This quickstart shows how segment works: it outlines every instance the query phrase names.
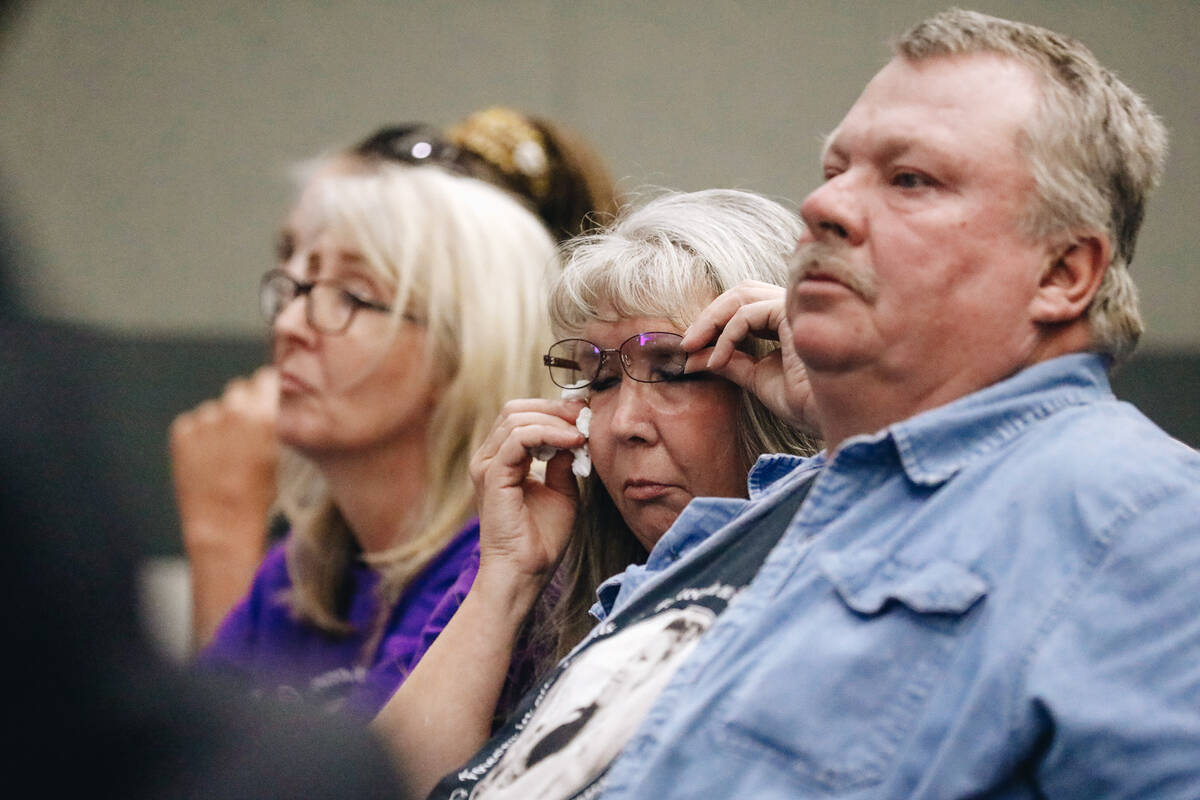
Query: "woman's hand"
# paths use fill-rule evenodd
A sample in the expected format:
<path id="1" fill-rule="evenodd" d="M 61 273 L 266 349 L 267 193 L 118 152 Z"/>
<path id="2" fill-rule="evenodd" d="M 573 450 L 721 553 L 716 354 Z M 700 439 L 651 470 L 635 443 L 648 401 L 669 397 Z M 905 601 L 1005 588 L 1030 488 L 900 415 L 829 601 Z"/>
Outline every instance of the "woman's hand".
<path id="1" fill-rule="evenodd" d="M 696 318 L 686 332 L 681 347 L 690 354 L 687 368 L 689 372 L 706 370 L 732 381 L 752 393 L 773 413 L 796 427 L 819 435 L 817 415 L 805 367 L 795 352 L 786 321 L 786 289 L 777 285 L 755 281 L 745 281 L 716 297 Z M 736 348 L 749 336 L 780 341 L 780 347 L 760 359 Z"/>
<path id="2" fill-rule="evenodd" d="M 481 574 L 534 579 L 539 592 L 554 570 L 565 549 L 577 510 L 579 490 L 571 470 L 572 456 L 570 448 L 581 446 L 585 440 L 574 425 L 583 401 L 526 399 L 507 402 L 488 437 L 471 459 L 470 473 L 476 487 L 481 523 Z M 560 449 L 558 453 L 548 461 L 543 482 L 530 474 L 531 452 L 543 445 Z"/>
<path id="3" fill-rule="evenodd" d="M 268 513 L 276 495 L 276 473 L 279 449 L 275 427 L 278 405 L 278 376 L 272 367 L 262 367 L 251 376 L 230 381 L 220 398 L 209 400 L 178 416 L 170 427 L 169 440 L 175 491 L 182 527 L 183 541 L 193 575 L 193 632 L 196 645 L 205 644 L 228 611 L 249 588 L 255 571 L 263 556 L 268 532 Z"/>
<path id="4" fill-rule="evenodd" d="M 502 410 L 491 433 L 472 457 L 469 471 L 476 487 L 481 523 L 481 562 L 475 581 L 457 612 L 372 723 L 372 728 L 389 747 L 416 796 L 425 796 L 446 772 L 464 761 L 488 740 L 490 725 L 523 621 L 562 555 L 576 514 L 578 489 L 571 471 L 572 449 L 585 441 L 573 424 L 584 404 L 579 400 L 555 401 L 528 399 L 508 402 Z M 544 483 L 530 475 L 531 451 L 542 445 L 562 449 L 548 462 Z"/>

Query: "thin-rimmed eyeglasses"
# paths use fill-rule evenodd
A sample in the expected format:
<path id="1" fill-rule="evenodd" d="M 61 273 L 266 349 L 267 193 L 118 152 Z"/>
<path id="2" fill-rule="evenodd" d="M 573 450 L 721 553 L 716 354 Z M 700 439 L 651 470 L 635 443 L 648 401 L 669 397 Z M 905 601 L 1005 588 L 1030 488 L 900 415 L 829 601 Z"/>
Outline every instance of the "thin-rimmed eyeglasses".
<path id="1" fill-rule="evenodd" d="M 561 388 L 576 389 L 590 386 L 594 389 L 603 389 L 614 380 L 619 381 L 621 372 L 637 382 L 651 383 L 674 380 L 683 377 L 688 355 L 680 347 L 683 336 L 672 332 L 652 331 L 632 335 L 616 348 L 606 349 L 587 340 L 578 338 L 563 339 L 553 344 L 542 360 L 549 369 L 552 381 Z"/>

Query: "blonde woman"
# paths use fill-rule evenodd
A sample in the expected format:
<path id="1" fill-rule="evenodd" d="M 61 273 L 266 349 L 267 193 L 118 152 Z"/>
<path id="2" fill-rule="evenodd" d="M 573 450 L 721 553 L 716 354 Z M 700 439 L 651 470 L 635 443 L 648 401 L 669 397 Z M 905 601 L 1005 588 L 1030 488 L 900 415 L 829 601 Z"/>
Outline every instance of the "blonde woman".
<path id="1" fill-rule="evenodd" d="M 294 457 L 285 458 L 277 506 L 292 525 L 285 542 L 268 551 L 245 598 L 233 608 L 198 659 L 204 666 L 235 672 L 264 693 L 372 714 L 406 676 L 468 591 L 479 563 L 478 528 L 467 464 L 506 398 L 553 391 L 538 361 L 549 333 L 543 288 L 558 269 L 554 241 L 532 195 L 521 196 L 477 175 L 492 162 L 422 126 L 383 129 L 353 148 L 319 160 L 304 170 L 302 191 L 280 237 L 279 263 L 261 281 L 262 309 L 272 328 L 274 377 L 278 387 L 275 433 Z M 529 180 L 531 191 L 563 181 L 563 162 L 548 135 L 519 118 L 473 124 L 476 135 L 524 148 L 518 167 L 545 180 Z M 188 547 L 194 563 L 201 550 Z"/>

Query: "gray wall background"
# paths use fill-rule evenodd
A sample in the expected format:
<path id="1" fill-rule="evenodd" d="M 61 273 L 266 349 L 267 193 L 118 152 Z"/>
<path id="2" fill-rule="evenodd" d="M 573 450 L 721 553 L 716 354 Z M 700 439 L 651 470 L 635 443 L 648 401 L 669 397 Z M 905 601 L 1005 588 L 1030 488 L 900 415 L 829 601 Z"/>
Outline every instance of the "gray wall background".
<path id="1" fill-rule="evenodd" d="M 708 2 L 677 0 L 459 0 L 455 2 L 358 0 L 160 2 L 44 0 L 25 4 L 9 21 L 0 52 L 0 172 L 3 209 L 24 253 L 20 278 L 29 300 L 45 316 L 99 326 L 107 335 L 96 344 L 94 402 L 106 411 L 110 468 L 144 522 L 144 550 L 153 555 L 179 552 L 166 452 L 166 428 L 174 415 L 219 391 L 228 377 L 250 369 L 265 356 L 254 300 L 258 276 L 271 265 L 273 235 L 290 199 L 289 164 L 353 140 L 387 121 L 421 120 L 443 125 L 487 104 L 506 103 L 568 123 L 596 143 L 627 191 L 650 185 L 680 188 L 741 187 L 797 202 L 819 182 L 818 145 L 887 56 L 887 38 L 946 4 L 929 0 L 839 0 Z M 1200 196 L 1200 124 L 1195 89 L 1200 83 L 1200 3 L 1190 0 L 1051 2 L 980 0 L 979 10 L 1034 22 L 1077 36 L 1151 102 L 1174 135 L 1167 177 L 1149 211 L 1135 267 L 1149 328 L 1142 352 L 1118 377 L 1117 390 L 1178 437 L 1200 446 L 1200 282 L 1192 266 Z"/>
<path id="2" fill-rule="evenodd" d="M 257 333 L 254 295 L 258 275 L 270 265 L 272 236 L 289 200 L 288 164 L 361 136 L 382 122 L 418 119 L 445 124 L 478 107 L 502 102 L 568 122 L 595 142 L 627 189 L 652 184 L 685 189 L 719 186 L 753 189 L 798 202 L 817 183 L 818 138 L 833 127 L 886 56 L 886 38 L 947 3 L 922 0 L 838 0 L 707 2 L 676 0 L 458 0 L 454 2 L 355 0 L 161 2 L 41 0 L 18 12 L 0 57 L 0 173 L 39 278 L 25 282 L 35 304 L 50 316 L 88 321 L 133 334 L 175 332 Z M 1048 26 L 1081 38 L 1161 113 L 1174 136 L 1168 177 L 1151 207 L 1134 270 L 1144 296 L 1151 348 L 1200 348 L 1200 288 L 1192 258 L 1200 191 L 1200 146 L 1195 87 L 1200 84 L 1200 3 L 1190 0 L 1051 2 L 982 0 L 971 7 Z"/>

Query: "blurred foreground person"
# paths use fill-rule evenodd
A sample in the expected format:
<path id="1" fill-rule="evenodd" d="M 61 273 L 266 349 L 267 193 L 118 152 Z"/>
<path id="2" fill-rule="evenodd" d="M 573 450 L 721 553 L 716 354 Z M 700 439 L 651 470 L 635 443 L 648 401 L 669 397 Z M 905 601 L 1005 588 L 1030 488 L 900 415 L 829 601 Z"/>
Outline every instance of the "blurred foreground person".
<path id="1" fill-rule="evenodd" d="M 10 610 L 3 619 L 7 653 L 0 676 L 16 695 L 6 706 L 3 745 L 8 763 L 35 782 L 38 795 L 140 798 L 391 798 L 406 797 L 377 744 L 360 729 L 336 721 L 308 724 L 307 717 L 264 707 L 251 714 L 228 701 L 228 687 L 214 686 L 163 662 L 140 630 L 135 587 L 138 558 L 135 516 L 107 477 L 106 465 L 121 454 L 103 452 L 98 431 L 110 412 L 90 405 L 92 375 L 103 368 L 104 335 L 64 325 L 22 318 L 13 297 L 0 297 L 0 522 L 10 549 L 0 568 L 0 582 Z M 0 289 L 5 288 L 8 263 L 0 263 Z"/>

